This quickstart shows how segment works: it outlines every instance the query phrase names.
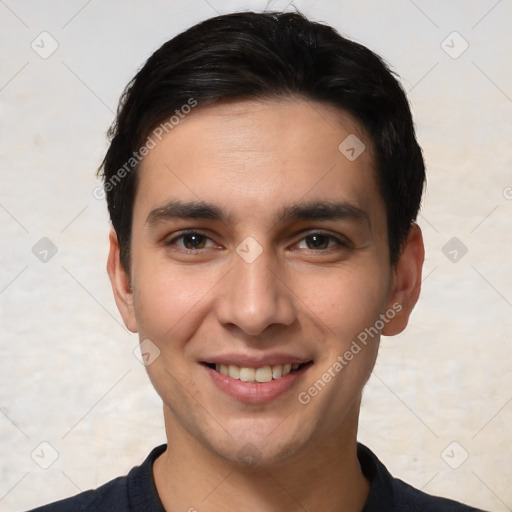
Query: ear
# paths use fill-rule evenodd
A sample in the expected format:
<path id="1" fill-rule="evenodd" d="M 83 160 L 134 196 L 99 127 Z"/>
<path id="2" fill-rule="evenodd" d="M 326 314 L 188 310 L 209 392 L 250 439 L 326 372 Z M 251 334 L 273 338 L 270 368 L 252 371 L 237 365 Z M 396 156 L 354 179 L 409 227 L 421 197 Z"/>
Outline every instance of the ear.
<path id="1" fill-rule="evenodd" d="M 385 326 L 382 331 L 383 335 L 390 336 L 398 334 L 404 330 L 407 325 L 411 313 L 418 299 L 420 293 L 421 285 L 422 268 L 424 260 L 424 247 L 422 235 L 420 227 L 414 222 L 410 228 L 399 259 L 395 266 L 390 296 L 388 303 L 388 308 L 392 309 L 397 313 Z"/>
<path id="2" fill-rule="evenodd" d="M 131 288 L 130 276 L 122 266 L 120 258 L 120 248 L 115 230 L 111 229 L 109 236 L 110 248 L 107 263 L 107 272 L 110 279 L 116 304 L 126 326 L 132 332 L 137 332 L 138 328 L 133 306 L 133 292 Z"/>

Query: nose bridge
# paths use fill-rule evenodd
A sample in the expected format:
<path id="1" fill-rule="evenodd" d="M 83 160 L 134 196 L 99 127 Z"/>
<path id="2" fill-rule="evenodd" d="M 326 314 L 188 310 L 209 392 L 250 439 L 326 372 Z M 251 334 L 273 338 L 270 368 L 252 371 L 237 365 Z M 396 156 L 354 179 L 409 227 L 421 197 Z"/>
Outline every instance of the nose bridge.
<path id="1" fill-rule="evenodd" d="M 279 278 L 279 267 L 274 264 L 270 250 L 266 251 L 261 249 L 257 255 L 253 254 L 249 257 L 242 251 L 248 247 L 241 243 L 234 258 L 232 270 L 224 283 L 217 310 L 219 321 L 224 324 L 236 325 L 247 334 L 257 335 L 263 332 L 269 325 L 276 324 L 289 325 L 295 320 L 295 310 L 291 293 Z M 249 241 L 249 252 L 254 250 L 250 247 Z"/>

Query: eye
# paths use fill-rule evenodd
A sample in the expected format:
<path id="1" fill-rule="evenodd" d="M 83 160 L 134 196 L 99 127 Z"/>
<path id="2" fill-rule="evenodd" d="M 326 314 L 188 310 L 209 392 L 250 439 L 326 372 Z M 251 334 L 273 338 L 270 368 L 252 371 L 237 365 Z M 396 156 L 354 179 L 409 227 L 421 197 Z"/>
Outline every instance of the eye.
<path id="1" fill-rule="evenodd" d="M 297 246 L 298 249 L 304 249 L 316 251 L 324 250 L 339 247 L 343 247 L 348 248 L 349 244 L 342 239 L 329 234 L 319 232 L 315 232 L 309 234 L 301 239 L 298 243 Z"/>
<path id="2" fill-rule="evenodd" d="M 199 232 L 190 230 L 192 231 L 183 232 L 177 236 L 165 243 L 169 246 L 174 246 L 191 251 L 195 251 L 206 248 L 211 247 L 218 247 L 210 238 L 203 234 Z"/>

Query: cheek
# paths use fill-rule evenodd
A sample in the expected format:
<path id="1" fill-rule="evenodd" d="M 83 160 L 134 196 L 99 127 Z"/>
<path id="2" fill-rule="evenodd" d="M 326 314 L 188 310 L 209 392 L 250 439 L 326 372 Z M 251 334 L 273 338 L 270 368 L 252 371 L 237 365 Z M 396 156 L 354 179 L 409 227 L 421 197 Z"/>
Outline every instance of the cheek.
<path id="1" fill-rule="evenodd" d="M 295 281 L 294 289 L 308 310 L 313 313 L 312 318 L 317 318 L 321 324 L 339 339 L 346 340 L 351 340 L 367 327 L 374 323 L 385 306 L 387 298 L 387 288 L 385 280 L 381 273 L 373 272 L 369 269 L 341 269 L 337 271 L 332 269 L 324 274 L 320 273 L 305 275 Z"/>
<path id="2" fill-rule="evenodd" d="M 162 340 L 172 339 L 177 342 L 172 344 L 180 345 L 180 340 L 186 340 L 196 327 L 208 305 L 212 290 L 218 278 L 214 272 L 205 273 L 191 267 L 178 269 L 156 264 L 140 265 L 134 272 L 136 279 L 134 283 L 134 306 L 141 336 Z"/>

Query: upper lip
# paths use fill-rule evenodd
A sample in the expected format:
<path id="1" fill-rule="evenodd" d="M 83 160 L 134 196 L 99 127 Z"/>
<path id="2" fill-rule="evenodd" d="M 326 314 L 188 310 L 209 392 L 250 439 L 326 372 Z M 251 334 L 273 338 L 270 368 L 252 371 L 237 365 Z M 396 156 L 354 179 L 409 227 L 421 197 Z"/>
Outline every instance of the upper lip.
<path id="1" fill-rule="evenodd" d="M 301 357 L 279 353 L 274 353 L 272 354 L 251 355 L 235 354 L 229 354 L 217 355 L 205 358 L 202 362 L 206 363 L 217 364 L 232 365 L 241 367 L 256 368 L 267 366 L 283 365 L 288 363 L 293 364 L 303 364 L 311 361 L 311 358 Z"/>

